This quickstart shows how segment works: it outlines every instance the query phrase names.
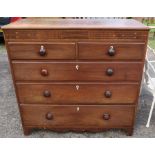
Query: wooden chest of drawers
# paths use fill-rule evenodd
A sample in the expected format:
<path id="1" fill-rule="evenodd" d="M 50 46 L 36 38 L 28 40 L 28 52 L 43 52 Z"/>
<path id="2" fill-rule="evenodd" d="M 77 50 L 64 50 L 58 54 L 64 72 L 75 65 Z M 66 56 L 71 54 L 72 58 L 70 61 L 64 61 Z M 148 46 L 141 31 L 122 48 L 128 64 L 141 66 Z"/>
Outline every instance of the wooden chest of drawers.
<path id="1" fill-rule="evenodd" d="M 129 135 L 132 135 L 142 76 L 148 36 L 148 28 L 134 20 L 118 19 L 93 20 L 91 19 L 69 19 L 32 18 L 19 21 L 3 27 L 5 38 L 11 69 L 13 79 L 22 122 L 25 136 L 34 128 L 50 129 L 56 131 L 101 131 L 112 128 L 125 129 Z"/>

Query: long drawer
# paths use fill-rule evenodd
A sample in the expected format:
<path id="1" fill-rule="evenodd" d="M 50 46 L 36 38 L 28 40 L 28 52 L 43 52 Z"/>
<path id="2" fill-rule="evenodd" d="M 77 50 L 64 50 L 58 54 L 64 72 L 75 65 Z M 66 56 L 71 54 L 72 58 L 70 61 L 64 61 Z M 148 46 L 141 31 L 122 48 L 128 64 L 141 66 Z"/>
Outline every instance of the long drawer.
<path id="1" fill-rule="evenodd" d="M 113 43 L 89 42 L 82 42 L 78 43 L 78 48 L 79 52 L 78 55 L 79 59 L 86 59 L 107 60 L 141 60 L 145 57 L 144 56 L 145 43 Z"/>
<path id="2" fill-rule="evenodd" d="M 44 59 L 42 60 L 51 59 L 75 59 L 76 55 L 75 48 L 75 43 L 70 42 L 66 43 L 60 42 L 59 43 L 55 42 L 51 42 L 49 43 L 45 42 L 39 43 L 35 42 L 31 43 L 30 42 L 16 43 L 9 42 L 8 45 L 9 52 L 11 60 L 12 59 Z"/>
<path id="3" fill-rule="evenodd" d="M 141 78 L 141 76 L 140 69 L 141 71 L 143 66 L 141 62 L 99 62 L 101 63 L 93 62 L 76 62 L 78 63 L 70 62 L 33 62 L 13 61 L 13 68 L 14 72 L 15 80 L 29 80 L 58 81 L 139 81 Z"/>
<path id="4" fill-rule="evenodd" d="M 136 84 L 91 84 L 93 83 L 87 84 L 77 83 L 67 84 L 61 83 L 57 84 L 53 83 L 47 83 L 43 84 L 39 83 L 29 83 L 25 84 L 23 83 L 20 83 L 16 84 L 20 103 L 33 104 L 33 103 L 42 104 L 57 104 L 61 105 L 66 104 L 133 104 L 136 102 L 138 93 L 138 85 Z"/>
<path id="5" fill-rule="evenodd" d="M 128 127 L 133 125 L 133 123 L 135 108 L 134 106 L 96 106 L 98 105 L 92 106 L 56 106 L 36 105 L 20 105 L 21 109 L 22 115 L 23 124 L 27 126 L 35 126 L 33 125 L 45 127 L 48 126 L 55 128 L 55 127 L 59 127 L 68 128 L 66 127 L 73 128 L 89 127 L 96 128 L 117 127 Z"/>

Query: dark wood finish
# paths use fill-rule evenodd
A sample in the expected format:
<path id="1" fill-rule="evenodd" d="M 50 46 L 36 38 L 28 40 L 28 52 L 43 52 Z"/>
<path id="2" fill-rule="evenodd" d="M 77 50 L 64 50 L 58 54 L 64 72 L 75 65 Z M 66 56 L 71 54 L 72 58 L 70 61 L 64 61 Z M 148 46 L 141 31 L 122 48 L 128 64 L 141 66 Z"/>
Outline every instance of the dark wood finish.
<path id="1" fill-rule="evenodd" d="M 20 103 L 29 104 L 36 104 L 34 103 L 41 104 L 92 104 L 135 104 L 133 103 L 137 101 L 136 100 L 138 92 L 138 84 L 101 84 L 103 83 L 97 84 L 81 84 L 77 83 L 71 84 L 66 84 L 62 83 L 56 84 L 52 84 L 48 83 L 44 84 L 36 84 L 38 83 L 32 84 L 31 83 L 25 84 L 19 84 L 21 83 L 17 84 L 17 89 L 19 96 L 19 101 Z M 110 99 L 107 94 L 110 90 L 111 95 Z M 78 89 L 77 91 L 77 87 L 78 85 Z M 45 94 L 46 91 L 46 96 Z M 106 92 L 106 96 L 105 95 Z"/>
<path id="2" fill-rule="evenodd" d="M 41 69 L 40 74 L 43 76 L 48 76 L 48 74 L 49 74 L 47 69 Z M 26 72 L 25 71 L 25 73 L 26 73 Z"/>
<path id="3" fill-rule="evenodd" d="M 28 127 L 23 127 L 24 136 L 25 135 L 27 136 L 31 134 L 32 129 Z"/>
<path id="4" fill-rule="evenodd" d="M 144 56 L 144 51 L 145 43 L 121 43 L 123 44 L 117 43 L 112 43 L 94 42 L 84 42 L 82 43 L 78 43 L 79 55 L 79 59 L 87 60 L 91 59 L 104 60 L 111 60 L 109 61 L 116 60 L 142 60 Z"/>
<path id="5" fill-rule="evenodd" d="M 11 59 L 39 59 L 43 60 L 50 59 L 75 59 L 75 43 L 45 43 L 47 42 L 41 43 L 34 42 L 32 43 L 28 42 L 26 43 L 22 43 L 18 42 L 20 43 L 9 43 L 9 46 L 8 46 L 10 53 Z"/>
<path id="6" fill-rule="evenodd" d="M 51 96 L 51 92 L 47 90 L 43 91 L 43 96 L 46 97 L 50 97 Z"/>
<path id="7" fill-rule="evenodd" d="M 142 76 L 148 37 L 148 27 L 145 26 L 133 20 L 107 20 L 87 19 L 77 20 L 41 18 L 28 18 L 3 27 L 7 50 L 14 84 L 23 127 L 24 135 L 30 134 L 33 128 L 48 129 L 55 131 L 70 131 L 79 132 L 88 131 L 95 132 L 104 131 L 110 128 L 123 129 L 130 135 L 132 135 L 134 126 L 139 93 Z"/>
<path id="8" fill-rule="evenodd" d="M 114 69 L 113 68 L 109 68 L 109 66 L 106 70 L 106 75 L 111 76 L 114 74 Z"/>
<path id="9" fill-rule="evenodd" d="M 116 49 L 114 49 L 114 45 L 113 47 L 112 45 L 108 48 L 107 53 L 109 56 L 112 56 L 116 55 Z"/>
<path id="10" fill-rule="evenodd" d="M 24 125 L 28 126 L 35 125 L 40 125 L 44 124 L 44 126 L 48 125 L 58 127 L 70 127 L 72 128 L 89 126 L 89 127 L 93 126 L 95 128 L 117 127 L 121 127 L 122 126 L 126 127 L 130 127 L 132 126 L 132 122 L 134 118 L 133 116 L 134 112 L 134 107 L 132 106 L 96 106 L 98 105 L 92 106 L 58 106 L 28 105 L 21 105 L 21 109 L 23 116 L 23 121 Z M 48 119 L 47 120 L 47 115 L 49 115 L 48 117 L 51 118 L 52 116 L 52 119 Z M 111 115 L 109 116 L 104 116 L 106 115 Z"/>
<path id="11" fill-rule="evenodd" d="M 140 62 L 124 62 L 126 63 L 120 62 L 101 62 L 103 63 L 87 62 L 83 63 L 79 62 L 75 63 L 65 62 L 58 63 L 60 62 L 33 62 L 13 61 L 13 66 L 15 77 L 17 81 L 22 80 L 35 80 L 50 81 L 48 80 L 55 81 L 139 81 L 141 77 L 141 72 L 140 74 L 139 70 L 142 70 L 142 63 Z M 78 64 L 79 68 L 77 71 L 76 65 Z"/>
<path id="12" fill-rule="evenodd" d="M 44 46 L 42 45 L 41 44 L 40 48 L 39 52 L 38 52 L 40 56 L 46 56 L 47 54 L 47 52 Z"/>
<path id="13" fill-rule="evenodd" d="M 53 114 L 51 112 L 47 112 L 45 115 L 45 118 L 48 120 L 52 120 L 53 118 Z"/>
<path id="14" fill-rule="evenodd" d="M 107 98 L 111 98 L 112 94 L 113 93 L 109 90 L 106 90 L 104 93 L 105 97 Z"/>

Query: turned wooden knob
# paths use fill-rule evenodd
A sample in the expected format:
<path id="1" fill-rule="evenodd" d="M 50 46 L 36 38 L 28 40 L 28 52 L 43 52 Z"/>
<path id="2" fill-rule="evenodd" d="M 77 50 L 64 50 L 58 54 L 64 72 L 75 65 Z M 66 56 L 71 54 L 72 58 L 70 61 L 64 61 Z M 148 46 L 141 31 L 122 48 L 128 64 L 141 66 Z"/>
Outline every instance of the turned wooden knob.
<path id="1" fill-rule="evenodd" d="M 42 69 L 41 72 L 42 77 L 43 76 L 47 76 L 48 74 L 48 73 L 47 69 Z"/>
<path id="2" fill-rule="evenodd" d="M 113 46 L 110 46 L 108 52 L 109 57 L 110 56 L 114 56 L 116 52 L 115 51 Z"/>
<path id="3" fill-rule="evenodd" d="M 112 94 L 111 91 L 107 90 L 107 92 L 106 90 L 104 94 L 106 98 L 111 98 Z"/>
<path id="4" fill-rule="evenodd" d="M 45 56 L 46 55 L 46 51 L 44 47 L 45 46 L 41 46 L 40 50 L 39 51 L 39 55 L 41 56 Z"/>
<path id="5" fill-rule="evenodd" d="M 103 119 L 105 120 L 109 120 L 110 118 L 110 114 L 106 113 L 104 114 L 103 115 Z"/>
<path id="6" fill-rule="evenodd" d="M 47 120 L 52 120 L 53 118 L 53 114 L 50 112 L 48 112 L 45 116 Z"/>
<path id="7" fill-rule="evenodd" d="M 43 93 L 43 96 L 46 97 L 50 97 L 51 96 L 51 92 L 47 90 L 46 89 Z"/>
<path id="8" fill-rule="evenodd" d="M 114 72 L 112 68 L 108 68 L 106 71 L 106 73 L 108 76 L 112 76 Z"/>

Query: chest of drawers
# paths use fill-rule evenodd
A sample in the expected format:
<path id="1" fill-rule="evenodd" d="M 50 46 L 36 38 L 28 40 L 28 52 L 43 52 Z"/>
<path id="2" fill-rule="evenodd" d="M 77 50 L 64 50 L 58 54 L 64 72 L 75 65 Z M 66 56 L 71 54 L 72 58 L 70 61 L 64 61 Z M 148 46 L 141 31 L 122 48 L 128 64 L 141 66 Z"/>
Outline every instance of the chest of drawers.
<path id="1" fill-rule="evenodd" d="M 29 134 L 33 128 L 50 129 L 56 131 L 102 131 L 113 128 L 126 130 L 129 135 L 132 135 L 136 113 L 145 56 L 148 36 L 148 28 L 134 20 L 118 19 L 107 19 L 103 20 L 95 19 L 71 19 L 27 18 L 3 27 L 8 55 L 18 103 L 23 127 L 25 136 Z"/>

